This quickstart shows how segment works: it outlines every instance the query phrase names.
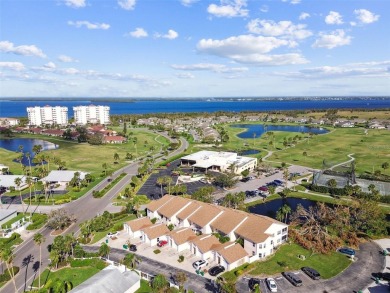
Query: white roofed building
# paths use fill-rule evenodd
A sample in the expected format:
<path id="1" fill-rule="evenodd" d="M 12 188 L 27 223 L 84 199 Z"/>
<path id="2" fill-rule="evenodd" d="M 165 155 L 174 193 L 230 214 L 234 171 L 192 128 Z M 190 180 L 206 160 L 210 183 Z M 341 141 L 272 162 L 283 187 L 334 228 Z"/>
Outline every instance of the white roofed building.
<path id="1" fill-rule="evenodd" d="M 11 188 L 9 187 L 14 187 L 16 191 L 17 190 L 22 190 L 26 188 L 27 186 L 26 181 L 26 177 L 23 175 L 0 175 L 0 187 L 4 187 L 8 190 Z M 15 184 L 15 180 L 16 178 L 20 178 L 21 179 L 21 183 L 19 187 Z"/>
<path id="2" fill-rule="evenodd" d="M 51 125 L 55 124 L 56 125 L 68 125 L 68 108 L 59 106 L 52 107 L 47 105 L 43 107 L 35 106 L 37 107 L 27 107 L 27 111 L 28 115 L 29 125 L 39 126 L 48 124 Z"/>
<path id="3" fill-rule="evenodd" d="M 240 174 L 242 171 L 247 170 L 252 171 L 256 168 L 257 164 L 257 160 L 256 158 L 240 156 L 239 157 L 237 153 L 229 152 L 202 151 L 196 153 L 182 157 L 181 160 L 181 165 L 191 166 L 198 169 L 205 171 L 210 170 L 222 172 L 233 169 L 232 171 L 236 174 Z"/>
<path id="4" fill-rule="evenodd" d="M 108 106 L 100 106 L 90 105 L 88 106 L 81 106 L 73 107 L 75 123 L 78 124 L 84 125 L 89 123 L 94 124 L 109 124 L 110 122 L 110 107 Z"/>
<path id="5" fill-rule="evenodd" d="M 41 179 L 41 181 L 49 182 L 54 183 L 61 183 L 65 184 L 70 182 L 73 178 L 77 171 L 80 175 L 78 179 L 83 180 L 88 173 L 83 172 L 79 171 L 61 170 L 55 170 L 50 172 L 47 176 Z"/>

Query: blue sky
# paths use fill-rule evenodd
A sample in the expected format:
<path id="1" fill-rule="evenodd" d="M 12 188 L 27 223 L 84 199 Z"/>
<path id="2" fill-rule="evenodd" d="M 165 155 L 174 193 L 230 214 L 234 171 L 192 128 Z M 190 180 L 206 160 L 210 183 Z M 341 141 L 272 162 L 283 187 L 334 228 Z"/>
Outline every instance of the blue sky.
<path id="1" fill-rule="evenodd" d="M 0 61 L 1 97 L 189 97 L 296 96 L 369 95 L 390 95 L 390 1 L 319 0 L 215 0 L 209 1 L 193 0 L 0 0 Z"/>

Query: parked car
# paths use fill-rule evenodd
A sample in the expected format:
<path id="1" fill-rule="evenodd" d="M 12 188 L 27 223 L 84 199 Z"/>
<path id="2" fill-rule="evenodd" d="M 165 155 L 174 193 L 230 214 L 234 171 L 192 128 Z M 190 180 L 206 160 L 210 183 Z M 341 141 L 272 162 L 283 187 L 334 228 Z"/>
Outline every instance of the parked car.
<path id="1" fill-rule="evenodd" d="M 268 188 L 266 186 L 262 186 L 258 188 L 260 191 L 268 191 Z"/>
<path id="2" fill-rule="evenodd" d="M 133 252 L 136 252 L 137 250 L 137 246 L 133 244 L 132 243 L 129 247 L 129 250 Z"/>
<path id="3" fill-rule="evenodd" d="M 208 266 L 208 262 L 205 260 L 199 260 L 193 263 L 193 267 L 197 270 L 199 270 L 207 266 Z"/>
<path id="4" fill-rule="evenodd" d="M 164 240 L 160 240 L 157 245 L 158 247 L 162 247 L 166 245 L 168 242 L 169 241 Z"/>
<path id="5" fill-rule="evenodd" d="M 247 177 L 243 178 L 239 181 L 244 182 L 248 182 L 250 179 Z"/>
<path id="6" fill-rule="evenodd" d="M 320 275 L 315 269 L 308 267 L 302 267 L 302 271 L 308 275 L 308 276 L 314 280 L 316 280 L 320 279 Z"/>
<path id="7" fill-rule="evenodd" d="M 297 287 L 302 286 L 302 280 L 296 274 L 289 272 L 283 272 L 282 275 L 291 283 L 295 286 Z"/>
<path id="8" fill-rule="evenodd" d="M 251 291 L 255 290 L 256 286 L 259 286 L 260 284 L 260 279 L 256 278 L 250 278 L 248 282 L 248 287 L 249 285 L 250 290 L 253 290 Z"/>
<path id="9" fill-rule="evenodd" d="M 277 286 L 275 280 L 272 278 L 268 278 L 267 277 L 266 282 L 271 292 L 277 292 Z"/>
<path id="10" fill-rule="evenodd" d="M 283 184 L 283 181 L 276 179 L 272 182 L 274 182 L 278 184 Z"/>
<path id="11" fill-rule="evenodd" d="M 212 276 L 216 276 L 221 273 L 225 271 L 225 268 L 224 267 L 220 265 L 215 265 L 217 266 L 214 266 L 208 270 L 208 273 Z"/>
<path id="12" fill-rule="evenodd" d="M 351 257 L 355 255 L 355 250 L 351 248 L 345 247 L 338 249 L 338 253 L 339 252 L 346 255 Z"/>
<path id="13" fill-rule="evenodd" d="M 381 279 L 384 280 L 390 281 L 390 273 L 386 272 L 377 272 L 379 273 L 374 273 L 371 275 L 375 278 Z"/>
<path id="14" fill-rule="evenodd" d="M 119 232 L 109 232 L 107 235 L 108 239 L 109 238 L 117 237 L 119 234 Z"/>

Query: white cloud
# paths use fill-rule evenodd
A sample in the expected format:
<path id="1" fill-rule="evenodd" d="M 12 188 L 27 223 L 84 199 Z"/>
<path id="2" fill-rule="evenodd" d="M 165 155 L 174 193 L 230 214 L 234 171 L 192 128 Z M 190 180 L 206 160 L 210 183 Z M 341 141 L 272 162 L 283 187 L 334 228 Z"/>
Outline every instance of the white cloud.
<path id="1" fill-rule="evenodd" d="M 320 32 L 319 37 L 312 46 L 314 47 L 321 48 L 333 49 L 333 48 L 346 45 L 350 45 L 352 37 L 347 35 L 346 34 L 344 30 L 340 29 L 334 31 L 327 34 L 328 33 Z"/>
<path id="2" fill-rule="evenodd" d="M 229 17 L 227 18 L 236 17 L 244 17 L 248 16 L 248 10 L 244 9 L 247 5 L 246 0 L 220 0 L 221 4 L 220 5 L 214 4 L 210 4 L 207 9 L 207 12 L 217 17 Z"/>
<path id="3" fill-rule="evenodd" d="M 85 0 L 64 0 L 66 6 L 68 6 L 74 8 L 81 8 L 86 6 Z"/>
<path id="4" fill-rule="evenodd" d="M 200 40 L 197 45 L 197 49 L 199 52 L 218 56 L 231 59 L 232 60 L 240 63 L 251 64 L 259 66 L 285 65 L 292 64 L 301 64 L 309 62 L 304 57 L 297 53 L 274 55 L 265 55 L 275 49 L 282 46 L 288 46 L 292 43 L 287 40 L 279 39 L 274 37 L 270 37 L 247 35 L 239 35 L 222 40 L 204 39 Z"/>
<path id="5" fill-rule="evenodd" d="M 178 78 L 183 79 L 194 79 L 195 77 L 192 73 L 186 72 L 182 73 L 177 73 L 174 75 Z"/>
<path id="6" fill-rule="evenodd" d="M 136 28 L 135 30 L 125 35 L 130 36 L 136 38 L 141 38 L 148 37 L 148 35 L 147 31 L 146 31 L 142 28 Z"/>
<path id="7" fill-rule="evenodd" d="M 97 29 L 106 30 L 110 28 L 110 25 L 105 23 L 92 23 L 88 21 L 68 21 L 68 25 L 70 25 L 79 28 L 84 26 L 88 29 Z"/>
<path id="8" fill-rule="evenodd" d="M 265 13 L 269 11 L 269 9 L 268 5 L 262 5 L 260 9 L 261 12 Z"/>
<path id="9" fill-rule="evenodd" d="M 305 29 L 307 25 L 301 24 L 294 24 L 290 21 L 285 21 L 275 22 L 271 20 L 266 20 L 254 19 L 248 23 L 247 27 L 249 32 L 263 35 L 268 36 L 275 36 L 285 37 L 293 39 L 304 39 L 312 35 L 311 31 Z"/>
<path id="10" fill-rule="evenodd" d="M 305 12 L 302 12 L 299 16 L 299 20 L 304 20 L 310 17 L 310 14 Z"/>
<path id="11" fill-rule="evenodd" d="M 301 2 L 301 0 L 282 0 L 282 2 L 289 2 L 289 3 L 294 5 L 302 3 Z"/>
<path id="12" fill-rule="evenodd" d="M 328 15 L 325 18 L 325 22 L 326 24 L 337 25 L 343 24 L 343 22 L 341 14 L 335 11 L 330 11 Z"/>
<path id="13" fill-rule="evenodd" d="M 167 34 L 163 34 L 155 33 L 154 36 L 156 38 L 164 38 L 172 40 L 177 38 L 180 35 L 177 32 L 171 29 L 169 29 Z"/>
<path id="14" fill-rule="evenodd" d="M 49 62 L 43 66 L 46 68 L 51 69 L 55 69 L 56 67 L 55 63 L 51 62 Z"/>
<path id="15" fill-rule="evenodd" d="M 122 9 L 129 10 L 134 10 L 136 4 L 136 0 L 118 0 L 118 4 Z"/>
<path id="16" fill-rule="evenodd" d="M 20 62 L 0 62 L 0 68 L 5 69 L 7 69 L 15 71 L 23 71 L 25 70 L 25 66 Z"/>
<path id="17" fill-rule="evenodd" d="M 170 66 L 174 69 L 186 71 L 211 71 L 217 73 L 224 73 L 243 72 L 248 71 L 248 67 L 226 67 L 228 66 L 222 64 L 204 63 L 197 63 L 199 64 L 185 65 L 177 65 L 175 64 Z"/>
<path id="18" fill-rule="evenodd" d="M 365 24 L 369 24 L 375 22 L 379 20 L 380 15 L 376 15 L 373 13 L 365 9 L 357 9 L 359 10 L 354 10 L 354 14 L 355 14 L 360 23 Z"/>
<path id="19" fill-rule="evenodd" d="M 14 46 L 13 42 L 5 41 L 1 41 L 0 44 L 0 52 L 11 53 L 18 55 L 29 56 L 35 56 L 43 58 L 47 57 L 46 56 L 41 49 L 40 49 L 34 45 L 26 45 Z"/>
<path id="20" fill-rule="evenodd" d="M 181 0 L 181 2 L 180 0 L 181 4 L 187 7 L 189 7 L 193 4 L 199 1 L 200 0 Z"/>
<path id="21" fill-rule="evenodd" d="M 62 62 L 67 63 L 73 62 L 77 62 L 79 61 L 74 59 L 74 58 L 64 55 L 59 55 L 57 59 Z"/>

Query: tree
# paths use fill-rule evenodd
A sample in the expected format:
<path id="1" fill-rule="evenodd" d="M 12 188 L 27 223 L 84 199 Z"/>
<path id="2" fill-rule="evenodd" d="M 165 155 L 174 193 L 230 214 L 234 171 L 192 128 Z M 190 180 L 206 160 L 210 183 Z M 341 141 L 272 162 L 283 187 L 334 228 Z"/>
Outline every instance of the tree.
<path id="1" fill-rule="evenodd" d="M 21 187 L 22 179 L 20 177 L 16 177 L 18 178 L 15 178 L 14 182 L 17 187 L 18 187 L 19 191 L 20 199 L 22 205 L 22 209 L 24 213 L 25 212 L 24 208 L 24 204 L 23 199 L 21 194 L 21 190 L 20 185 Z"/>
<path id="2" fill-rule="evenodd" d="M 6 265 L 7 269 L 11 276 L 11 278 L 15 288 L 15 292 L 18 292 L 16 285 L 15 278 L 14 270 L 13 265 L 14 256 L 12 248 L 6 247 L 2 247 L 2 249 L 0 249 L 0 258 Z"/>
<path id="3" fill-rule="evenodd" d="M 153 290 L 153 292 L 164 292 L 164 291 L 168 286 L 168 282 L 164 275 L 160 274 L 158 274 L 153 278 L 151 286 Z"/>
<path id="4" fill-rule="evenodd" d="M 389 163 L 388 162 L 384 162 L 382 165 L 382 168 L 385 170 L 389 168 Z"/>
<path id="5" fill-rule="evenodd" d="M 214 192 L 214 187 L 212 186 L 204 186 L 195 191 L 191 196 L 191 199 L 200 201 L 208 203 L 212 203 L 213 201 L 212 193 Z"/>
<path id="6" fill-rule="evenodd" d="M 106 177 L 107 175 L 108 164 L 107 163 L 103 163 L 102 166 L 103 170 L 105 174 Z"/>
<path id="7" fill-rule="evenodd" d="M 305 150 L 302 154 L 305 159 L 306 162 L 306 156 L 307 158 L 308 154 Z"/>
<path id="8" fill-rule="evenodd" d="M 220 186 L 223 188 L 228 187 L 226 188 L 230 188 L 233 187 L 236 183 L 237 181 L 234 174 L 221 174 L 216 177 L 215 178 L 214 182 L 215 184 Z"/>
<path id="9" fill-rule="evenodd" d="M 123 258 L 122 263 L 124 265 L 128 268 L 135 269 L 138 263 L 141 262 L 141 259 L 137 257 L 137 255 L 130 253 L 129 253 Z"/>
<path id="10" fill-rule="evenodd" d="M 103 242 L 100 247 L 99 250 L 99 255 L 103 257 L 109 258 L 110 248 L 107 244 Z"/>
<path id="11" fill-rule="evenodd" d="M 179 285 L 179 290 L 183 290 L 184 283 L 186 282 L 188 278 L 186 273 L 182 271 L 177 271 L 175 275 L 174 274 L 174 278 Z"/>
<path id="12" fill-rule="evenodd" d="M 331 179 L 327 181 L 327 183 L 328 187 L 333 189 L 337 187 L 337 181 L 335 179 Z"/>
<path id="13" fill-rule="evenodd" d="M 31 189 L 34 183 L 33 179 L 31 178 L 33 177 L 27 176 L 25 182 L 28 185 L 29 189 L 29 194 L 30 206 L 31 204 L 31 191 L 32 191 Z"/>
<path id="14" fill-rule="evenodd" d="M 268 185 L 268 190 L 271 196 L 272 195 L 274 194 L 276 189 L 275 186 L 271 185 L 269 187 Z"/>
<path id="15" fill-rule="evenodd" d="M 114 160 L 116 164 L 118 162 L 120 158 L 118 153 L 115 153 L 114 156 Z"/>
<path id="16" fill-rule="evenodd" d="M 41 275 L 42 257 L 42 253 L 41 249 L 42 245 L 45 241 L 45 239 L 41 233 L 36 233 L 33 238 L 35 244 L 39 246 L 40 252 L 39 270 L 39 277 L 38 282 L 39 286 L 37 287 L 41 288 Z"/>
<path id="17" fill-rule="evenodd" d="M 281 212 L 284 216 L 283 222 L 286 223 L 287 223 L 288 215 L 289 214 L 290 214 L 292 210 L 291 207 L 286 204 L 285 204 L 280 208 Z"/>
<path id="18" fill-rule="evenodd" d="M 26 152 L 25 155 L 26 159 L 27 158 L 29 165 L 29 173 L 30 177 L 32 175 L 31 162 L 31 156 L 30 152 Z"/>
<path id="19" fill-rule="evenodd" d="M 133 155 L 132 154 L 128 152 L 127 154 L 126 152 L 126 159 L 128 160 L 132 160 L 133 159 Z"/>
<path id="20" fill-rule="evenodd" d="M 160 177 L 158 177 L 156 182 L 160 185 L 161 192 L 161 196 L 163 196 L 163 190 L 162 188 L 165 183 L 164 176 Z"/>
<path id="21" fill-rule="evenodd" d="M 42 150 L 42 145 L 34 145 L 32 150 L 35 155 L 38 155 Z"/>
<path id="22" fill-rule="evenodd" d="M 54 230 L 62 230 L 67 227 L 76 220 L 74 216 L 74 215 L 68 213 L 65 209 L 61 208 L 62 209 L 53 210 L 49 213 L 48 218 L 47 227 Z"/>
<path id="23" fill-rule="evenodd" d="M 243 177 L 247 177 L 249 174 L 250 173 L 248 169 L 247 169 L 243 171 L 242 170 L 241 174 Z"/>

